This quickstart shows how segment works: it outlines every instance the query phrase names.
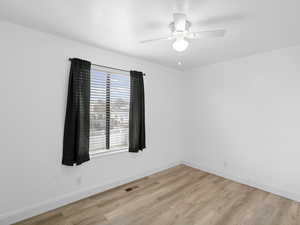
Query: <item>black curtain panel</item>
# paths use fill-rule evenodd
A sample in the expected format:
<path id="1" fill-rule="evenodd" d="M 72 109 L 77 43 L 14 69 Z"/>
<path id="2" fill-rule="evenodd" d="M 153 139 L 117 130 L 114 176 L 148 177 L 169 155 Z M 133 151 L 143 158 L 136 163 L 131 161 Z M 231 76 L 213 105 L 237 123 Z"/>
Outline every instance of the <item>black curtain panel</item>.
<path id="1" fill-rule="evenodd" d="M 130 71 L 130 101 L 129 124 L 129 152 L 137 152 L 146 148 L 145 137 L 145 113 L 144 92 L 144 88 L 143 73 L 136 71 Z"/>
<path id="2" fill-rule="evenodd" d="M 90 75 L 91 63 L 87 61 L 75 58 L 71 59 L 71 65 L 69 77 L 69 81 L 67 103 L 66 115 L 65 120 L 64 137 L 63 144 L 63 153 L 62 164 L 70 166 L 77 165 L 90 160 L 89 153 L 89 136 L 90 120 L 89 116 L 90 104 Z"/>

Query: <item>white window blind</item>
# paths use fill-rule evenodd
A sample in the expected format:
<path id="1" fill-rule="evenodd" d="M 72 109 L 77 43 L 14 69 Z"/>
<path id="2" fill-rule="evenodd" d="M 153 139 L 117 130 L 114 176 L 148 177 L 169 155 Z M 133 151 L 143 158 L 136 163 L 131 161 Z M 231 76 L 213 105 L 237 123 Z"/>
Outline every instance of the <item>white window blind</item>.
<path id="1" fill-rule="evenodd" d="M 118 150 L 128 148 L 129 120 L 130 83 L 130 76 L 127 74 L 121 74 L 116 71 L 107 72 L 99 70 L 98 68 L 92 67 L 91 72 L 91 86 L 90 109 L 90 154 Z"/>

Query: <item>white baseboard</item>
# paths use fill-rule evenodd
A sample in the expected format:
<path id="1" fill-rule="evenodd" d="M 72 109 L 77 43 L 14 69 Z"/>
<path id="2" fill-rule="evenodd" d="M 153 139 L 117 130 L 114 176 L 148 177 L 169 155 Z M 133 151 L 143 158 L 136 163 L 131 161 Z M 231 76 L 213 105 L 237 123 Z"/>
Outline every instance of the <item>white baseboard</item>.
<path id="1" fill-rule="evenodd" d="M 61 196 L 57 197 L 58 198 L 48 200 L 44 202 L 29 206 L 15 211 L 0 215 L 0 225 L 8 225 L 40 214 L 54 209 L 76 201 L 107 190 L 116 187 L 133 181 L 139 179 L 161 171 L 181 164 L 182 162 L 178 161 L 159 168 L 154 169 L 137 175 L 128 177 L 111 183 L 99 186 L 95 186 L 87 189 Z"/>
<path id="2" fill-rule="evenodd" d="M 193 162 L 183 161 L 178 161 L 159 168 L 155 169 L 133 176 L 123 179 L 107 184 L 99 186 L 95 186 L 87 189 L 65 195 L 37 204 L 26 207 L 15 211 L 0 215 L 0 225 L 8 225 L 22 220 L 30 217 L 35 216 L 48 211 L 93 195 L 107 190 L 130 182 L 150 175 L 175 166 L 182 164 L 210 173 L 253 187 L 299 202 L 300 202 L 300 197 L 297 193 L 292 193 L 264 184 L 259 184 L 251 180 L 242 178 L 232 174 L 229 174 L 223 171 L 216 170 L 207 166 L 201 165 Z"/>
<path id="3" fill-rule="evenodd" d="M 232 180 L 246 185 L 260 189 L 286 198 L 289 199 L 293 200 L 297 202 L 300 202 L 300 196 L 299 194 L 288 192 L 290 191 L 281 190 L 275 187 L 265 184 L 258 183 L 252 180 L 245 178 L 244 178 L 218 170 L 208 167 L 210 166 L 201 165 L 197 163 L 194 162 L 182 161 L 182 164 L 201 170 L 206 172 L 220 176 L 230 180 Z"/>

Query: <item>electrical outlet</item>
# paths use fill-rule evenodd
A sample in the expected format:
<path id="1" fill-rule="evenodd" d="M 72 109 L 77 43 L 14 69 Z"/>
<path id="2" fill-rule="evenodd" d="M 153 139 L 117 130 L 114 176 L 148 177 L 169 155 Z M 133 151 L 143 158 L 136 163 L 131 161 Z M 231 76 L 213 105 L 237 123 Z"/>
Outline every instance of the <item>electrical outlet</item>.
<path id="1" fill-rule="evenodd" d="M 76 181 L 78 185 L 81 185 L 82 181 L 82 177 L 80 176 L 81 177 L 77 177 Z"/>
<path id="2" fill-rule="evenodd" d="M 228 167 L 228 163 L 227 162 L 223 162 L 223 167 L 226 168 Z"/>

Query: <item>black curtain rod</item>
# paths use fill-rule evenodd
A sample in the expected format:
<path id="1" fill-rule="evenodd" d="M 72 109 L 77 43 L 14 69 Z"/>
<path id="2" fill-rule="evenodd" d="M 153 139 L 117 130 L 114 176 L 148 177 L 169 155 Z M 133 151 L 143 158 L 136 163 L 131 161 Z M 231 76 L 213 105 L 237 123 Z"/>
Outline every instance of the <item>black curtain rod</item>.
<path id="1" fill-rule="evenodd" d="M 96 66 L 104 68 L 112 69 L 121 71 L 131 73 L 129 72 L 131 71 L 122 69 L 106 66 L 92 63 L 93 66 Z M 70 62 L 72 59 L 73 58 L 69 58 Z M 143 75 L 145 76 L 144 72 Z"/>

